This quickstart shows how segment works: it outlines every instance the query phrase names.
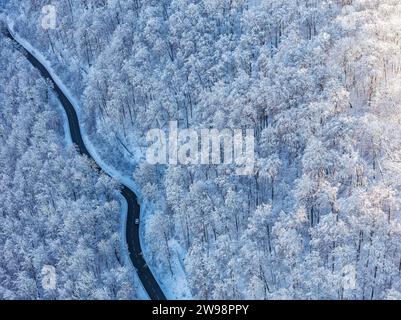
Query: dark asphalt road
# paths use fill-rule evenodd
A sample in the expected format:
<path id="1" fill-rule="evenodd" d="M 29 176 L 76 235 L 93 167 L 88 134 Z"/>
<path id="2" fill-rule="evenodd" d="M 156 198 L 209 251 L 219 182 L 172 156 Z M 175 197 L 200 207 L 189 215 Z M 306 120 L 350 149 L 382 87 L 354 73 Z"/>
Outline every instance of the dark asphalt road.
<path id="1" fill-rule="evenodd" d="M 121 192 L 128 204 L 126 235 L 126 240 L 128 247 L 130 258 L 134 266 L 145 289 L 152 300 L 167 300 L 161 289 L 147 265 L 142 255 L 142 251 L 139 238 L 139 226 L 135 225 L 135 219 L 140 218 L 140 207 L 138 203 L 136 194 L 124 184 Z M 68 118 L 70 132 L 72 140 L 81 154 L 85 155 L 96 163 L 88 151 L 83 141 L 81 134 L 77 115 L 72 104 L 63 92 L 58 86 L 46 68 L 28 51 L 20 44 L 16 40 L 8 30 L 3 30 L 6 36 L 13 41 L 18 50 L 20 50 L 29 61 L 41 74 L 45 78 L 51 82 L 58 97 L 63 106 Z M 106 174 L 101 168 L 97 165 L 98 170 Z"/>

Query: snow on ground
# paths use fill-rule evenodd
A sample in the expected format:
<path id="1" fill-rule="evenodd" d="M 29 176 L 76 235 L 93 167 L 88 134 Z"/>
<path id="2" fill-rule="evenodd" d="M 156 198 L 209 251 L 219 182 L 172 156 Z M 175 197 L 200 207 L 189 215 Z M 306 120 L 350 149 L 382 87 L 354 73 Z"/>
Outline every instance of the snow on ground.
<path id="1" fill-rule="evenodd" d="M 184 270 L 182 261 L 184 256 L 183 252 L 178 243 L 174 243 L 174 249 L 177 253 L 178 259 L 173 265 L 174 276 L 168 273 L 162 275 L 154 272 L 158 268 L 150 263 L 151 254 L 145 245 L 144 236 L 144 229 L 150 215 L 155 211 L 153 204 L 143 197 L 139 187 L 129 176 L 122 173 L 104 162 L 91 142 L 83 124 L 82 110 L 78 101 L 71 93 L 67 87 L 54 71 L 51 63 L 27 41 L 14 32 L 13 23 L 7 20 L 8 27 L 14 38 L 42 64 L 46 67 L 53 79 L 73 105 L 78 117 L 82 137 L 88 151 L 102 169 L 105 172 L 119 182 L 127 186 L 136 193 L 141 210 L 140 215 L 141 219 L 140 240 L 145 260 L 149 263 L 149 267 L 164 293 L 169 300 L 174 299 L 192 299 L 189 287 Z M 127 205 L 125 200 L 120 194 L 119 198 L 122 205 L 121 222 L 122 220 L 120 234 L 123 242 L 122 246 L 124 255 L 124 260 L 131 269 L 135 279 L 135 284 L 138 293 L 138 297 L 142 299 L 149 299 L 142 285 L 129 257 L 125 238 Z M 64 132 L 68 132 L 66 139 L 66 144 L 72 144 L 71 138 L 68 127 L 68 121 L 63 109 Z M 141 155 L 138 151 L 133 157 L 137 159 L 141 159 Z"/>
<path id="2" fill-rule="evenodd" d="M 174 277 L 169 276 L 165 278 L 166 280 L 164 285 L 166 288 L 162 287 L 163 290 L 170 293 L 171 296 L 178 297 L 189 300 L 193 299 L 192 294 L 191 294 L 184 269 L 184 261 L 185 253 L 181 245 L 175 240 L 170 240 L 169 245 L 172 251 L 175 251 L 176 255 L 173 257 L 177 260 L 172 262 L 172 266 Z"/>

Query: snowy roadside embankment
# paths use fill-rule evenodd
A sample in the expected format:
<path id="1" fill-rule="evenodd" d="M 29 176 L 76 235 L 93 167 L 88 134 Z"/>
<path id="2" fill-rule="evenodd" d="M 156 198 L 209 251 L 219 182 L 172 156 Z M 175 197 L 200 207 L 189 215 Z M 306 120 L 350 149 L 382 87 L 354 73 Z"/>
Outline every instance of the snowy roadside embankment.
<path id="1" fill-rule="evenodd" d="M 151 253 L 145 244 L 144 238 L 144 227 L 149 218 L 154 210 L 154 205 L 144 198 L 139 187 L 129 176 L 122 173 L 103 161 L 97 150 L 91 142 L 83 124 L 83 112 L 77 99 L 72 95 L 70 91 L 64 83 L 57 75 L 51 63 L 27 41 L 14 32 L 13 23 L 8 20 L 8 29 L 16 40 L 37 59 L 40 63 L 44 65 L 60 89 L 61 89 L 72 104 L 77 114 L 79 122 L 83 140 L 88 151 L 96 162 L 102 169 L 105 172 L 119 182 L 127 186 L 136 193 L 140 207 L 141 224 L 140 239 L 141 245 L 145 259 L 149 263 L 149 267 L 163 291 L 166 295 L 168 299 L 191 299 L 191 295 L 184 271 L 180 262 L 178 260 L 174 269 L 175 276 L 166 276 L 153 272 L 158 268 L 151 263 Z M 127 204 L 124 198 L 117 192 L 116 197 L 120 200 L 121 206 L 120 218 L 121 222 L 120 234 L 121 238 L 121 246 L 125 265 L 128 266 L 134 275 L 134 281 L 139 299 L 148 299 L 146 292 L 142 285 L 129 257 L 127 246 L 125 239 L 126 239 Z M 63 112 L 63 118 L 66 143 L 68 145 L 72 144 L 68 126 L 68 120 Z M 179 251 L 176 247 L 176 251 Z"/>
<path id="2" fill-rule="evenodd" d="M 121 228 L 120 226 L 121 251 L 123 255 L 124 263 L 131 271 L 133 275 L 134 284 L 138 298 L 143 299 L 149 299 L 149 298 L 130 260 L 126 242 L 126 234 L 127 208 L 127 203 L 123 196 L 116 191 L 115 197 L 119 200 L 121 206 L 120 215 Z M 78 103 L 61 80 L 55 73 L 49 62 L 34 48 L 24 39 L 18 36 L 13 30 L 12 23 L 8 23 L 8 29 L 16 40 L 37 59 L 40 63 L 44 65 L 56 83 L 72 103 L 78 116 L 79 122 L 81 125 L 81 111 Z M 138 195 L 137 191 L 138 189 L 136 185 L 126 177 L 121 176 L 118 172 L 104 163 L 89 140 L 83 126 L 80 126 L 82 137 L 87 148 L 93 158 L 102 169 L 105 172 L 116 180 L 127 185 L 129 187 Z M 66 145 L 72 145 L 72 141 L 69 129 L 67 116 L 66 116 L 63 108 L 59 105 L 62 116 L 65 136 L 65 141 Z M 141 201 L 139 196 L 137 200 Z"/>

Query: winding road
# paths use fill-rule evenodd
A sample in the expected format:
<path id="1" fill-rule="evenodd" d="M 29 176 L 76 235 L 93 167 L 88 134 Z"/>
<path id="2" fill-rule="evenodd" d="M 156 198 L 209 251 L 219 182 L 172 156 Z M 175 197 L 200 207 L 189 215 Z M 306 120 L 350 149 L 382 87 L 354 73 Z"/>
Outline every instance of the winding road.
<path id="1" fill-rule="evenodd" d="M 128 246 L 129 256 L 146 291 L 152 300 L 166 300 L 165 296 L 150 270 L 143 256 L 139 236 L 139 226 L 135 224 L 135 219 L 139 219 L 140 215 L 140 207 L 138 203 L 136 194 L 129 188 L 120 182 L 123 187 L 121 192 L 127 202 L 128 206 L 126 229 L 126 241 Z M 25 48 L 15 39 L 10 31 L 6 29 L 2 31 L 8 38 L 12 40 L 18 49 L 40 73 L 43 77 L 51 82 L 58 97 L 67 115 L 72 141 L 76 145 L 79 152 L 84 155 L 96 162 L 88 151 L 83 141 L 77 114 L 71 102 L 58 85 L 44 65 L 38 60 Z M 97 165 L 98 171 L 108 175 L 98 164 Z"/>

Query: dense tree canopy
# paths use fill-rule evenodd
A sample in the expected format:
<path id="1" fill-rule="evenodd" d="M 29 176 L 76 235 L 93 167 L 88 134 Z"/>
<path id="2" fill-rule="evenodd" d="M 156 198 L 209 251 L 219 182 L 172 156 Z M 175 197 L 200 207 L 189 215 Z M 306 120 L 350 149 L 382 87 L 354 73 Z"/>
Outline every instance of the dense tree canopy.
<path id="1" fill-rule="evenodd" d="M 111 164 L 131 174 L 140 185 L 146 198 L 152 201 L 154 211 L 146 225 L 146 244 L 153 256 L 154 268 L 161 278 L 174 274 L 176 261 L 184 258 L 183 267 L 193 295 L 198 298 L 315 299 L 381 299 L 399 297 L 401 293 L 400 204 L 401 158 L 399 133 L 401 98 L 400 86 L 401 6 L 398 0 L 298 0 L 215 0 L 101 1 L 55 0 L 58 16 L 58 28 L 45 31 L 36 22 L 46 1 L 9 1 L 8 9 L 19 33 L 35 42 L 35 46 L 45 54 L 81 101 L 88 133 L 104 158 Z M 21 96 L 28 96 L 23 107 L 32 110 L 48 99 L 46 89 L 28 90 L 21 94 L 16 88 L 33 88 L 25 77 L 11 77 L 4 93 L 9 97 L 2 107 L 0 137 L 7 146 L 1 149 L 3 197 L 1 210 L 16 214 L 15 223 L 20 224 L 40 208 L 59 222 L 66 215 L 56 215 L 66 206 L 90 212 L 78 225 L 86 230 L 97 218 L 110 216 L 117 209 L 109 194 L 99 198 L 102 179 L 94 174 L 80 175 L 75 172 L 72 179 L 62 178 L 66 161 L 75 162 L 74 170 L 87 172 L 89 165 L 83 160 L 71 160 L 72 155 L 62 157 L 59 145 L 39 142 L 52 138 L 48 126 L 54 127 L 49 109 L 13 122 L 10 117 L 18 117 Z M 254 176 L 236 176 L 227 166 L 151 166 L 138 162 L 137 155 L 144 151 L 146 132 L 152 128 L 168 129 L 168 121 L 179 121 L 179 128 L 250 128 L 255 130 L 257 162 Z M 101 265 L 117 268 L 113 256 L 91 246 L 90 232 L 84 232 L 88 238 L 74 242 L 74 257 L 79 261 L 81 256 L 105 259 Z M 11 264 L 0 268 L 2 283 L 16 283 L 34 269 L 25 261 L 26 269 L 17 271 L 20 261 L 1 259 Z M 83 267 L 88 272 L 78 276 L 119 282 L 125 273 L 113 273 L 114 278 L 102 277 L 101 271 Z M 92 197 L 94 212 L 84 207 L 81 197 Z M 4 254 L 12 254 L 15 244 L 6 240 Z M 25 282 L 22 294 L 32 294 L 33 283 Z M 46 174 L 45 184 L 32 173 L 39 170 Z M 8 218 L 0 227 L 15 228 Z M 79 180 L 80 188 L 62 186 Z M 3 68 L 10 74 L 12 67 L 3 63 Z M 109 242 L 113 235 L 101 233 Z M 51 178 L 56 169 L 61 178 Z M 32 143 L 42 146 L 32 150 Z M 68 268 L 79 268 L 78 262 Z M 174 250 L 177 242 L 182 250 Z M 46 87 L 40 82 L 34 86 Z"/>
<path id="2" fill-rule="evenodd" d="M 119 231 L 120 205 L 115 198 L 115 190 L 119 188 L 110 178 L 98 174 L 88 159 L 79 155 L 73 146 L 66 148 L 63 141 L 61 110 L 52 90 L 9 41 L 2 37 L 0 43 L 0 214 L 0 299 L 130 299 L 135 297 L 133 277 L 123 263 Z M 48 288 L 43 286 L 43 271 L 46 266 L 53 266 L 56 278 L 56 287 Z"/>

